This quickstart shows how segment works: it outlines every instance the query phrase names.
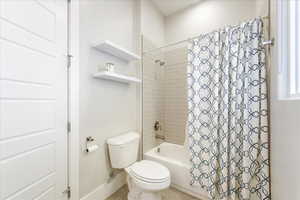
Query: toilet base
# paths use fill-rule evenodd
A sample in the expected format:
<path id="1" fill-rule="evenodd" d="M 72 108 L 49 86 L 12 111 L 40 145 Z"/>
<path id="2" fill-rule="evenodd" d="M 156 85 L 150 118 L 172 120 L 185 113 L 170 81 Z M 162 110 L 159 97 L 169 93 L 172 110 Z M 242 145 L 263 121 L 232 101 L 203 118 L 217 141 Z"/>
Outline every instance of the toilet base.
<path id="1" fill-rule="evenodd" d="M 127 176 L 127 182 L 129 190 L 128 196 L 128 200 L 162 200 L 161 195 L 159 191 L 156 192 L 152 191 L 145 191 L 136 186 L 134 182 L 133 182 L 129 176 Z"/>

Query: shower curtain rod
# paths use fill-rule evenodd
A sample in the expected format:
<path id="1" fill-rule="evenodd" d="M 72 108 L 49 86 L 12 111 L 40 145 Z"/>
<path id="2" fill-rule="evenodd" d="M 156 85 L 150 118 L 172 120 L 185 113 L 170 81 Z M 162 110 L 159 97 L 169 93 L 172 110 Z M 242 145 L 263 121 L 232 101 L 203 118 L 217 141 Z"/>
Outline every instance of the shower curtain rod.
<path id="1" fill-rule="evenodd" d="M 155 51 L 169 47 L 174 46 L 178 44 L 179 44 L 195 39 L 199 37 L 199 35 L 197 36 L 186 39 L 176 42 L 168 44 L 164 46 L 163 46 L 153 49 L 150 50 L 148 51 L 142 53 L 145 54 Z M 269 39 L 271 40 L 263 41 L 263 45 L 273 45 L 274 41 L 274 39 Z M 270 19 L 270 17 L 268 16 L 264 16 L 260 18 L 264 19 Z"/>

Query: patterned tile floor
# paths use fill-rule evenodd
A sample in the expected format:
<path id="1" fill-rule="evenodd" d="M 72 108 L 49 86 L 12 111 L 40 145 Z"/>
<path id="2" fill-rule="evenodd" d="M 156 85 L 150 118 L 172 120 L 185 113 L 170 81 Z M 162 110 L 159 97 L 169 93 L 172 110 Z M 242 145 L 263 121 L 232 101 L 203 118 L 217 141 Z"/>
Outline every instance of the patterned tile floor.
<path id="1" fill-rule="evenodd" d="M 197 198 L 196 198 L 184 193 L 177 190 L 173 188 L 169 188 L 169 189 L 162 191 L 162 200 L 201 200 Z M 128 189 L 126 184 L 126 186 L 124 186 L 107 199 L 108 200 L 127 200 Z"/>

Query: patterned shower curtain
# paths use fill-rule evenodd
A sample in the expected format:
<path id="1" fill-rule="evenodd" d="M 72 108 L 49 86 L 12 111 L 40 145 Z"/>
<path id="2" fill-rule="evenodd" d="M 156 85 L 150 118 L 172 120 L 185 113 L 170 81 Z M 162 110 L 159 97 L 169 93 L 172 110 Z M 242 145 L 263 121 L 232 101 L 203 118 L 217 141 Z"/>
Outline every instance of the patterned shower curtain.
<path id="1" fill-rule="evenodd" d="M 207 190 L 211 199 L 218 200 L 270 200 L 269 186 L 270 182 L 269 174 L 268 133 L 268 103 L 265 56 L 263 44 L 263 23 L 261 19 L 255 19 L 237 26 L 230 27 L 204 35 L 190 42 L 188 50 L 188 125 L 189 149 L 191 153 L 191 185 L 200 185 Z"/>

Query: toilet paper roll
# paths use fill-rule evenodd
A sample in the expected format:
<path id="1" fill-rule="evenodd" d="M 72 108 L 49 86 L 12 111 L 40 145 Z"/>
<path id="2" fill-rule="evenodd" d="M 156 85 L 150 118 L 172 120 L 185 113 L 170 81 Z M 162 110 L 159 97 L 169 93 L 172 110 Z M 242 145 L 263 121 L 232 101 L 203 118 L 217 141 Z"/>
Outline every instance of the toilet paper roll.
<path id="1" fill-rule="evenodd" d="M 86 150 L 87 153 L 90 153 L 95 151 L 100 147 L 97 145 L 93 145 L 89 146 Z"/>

